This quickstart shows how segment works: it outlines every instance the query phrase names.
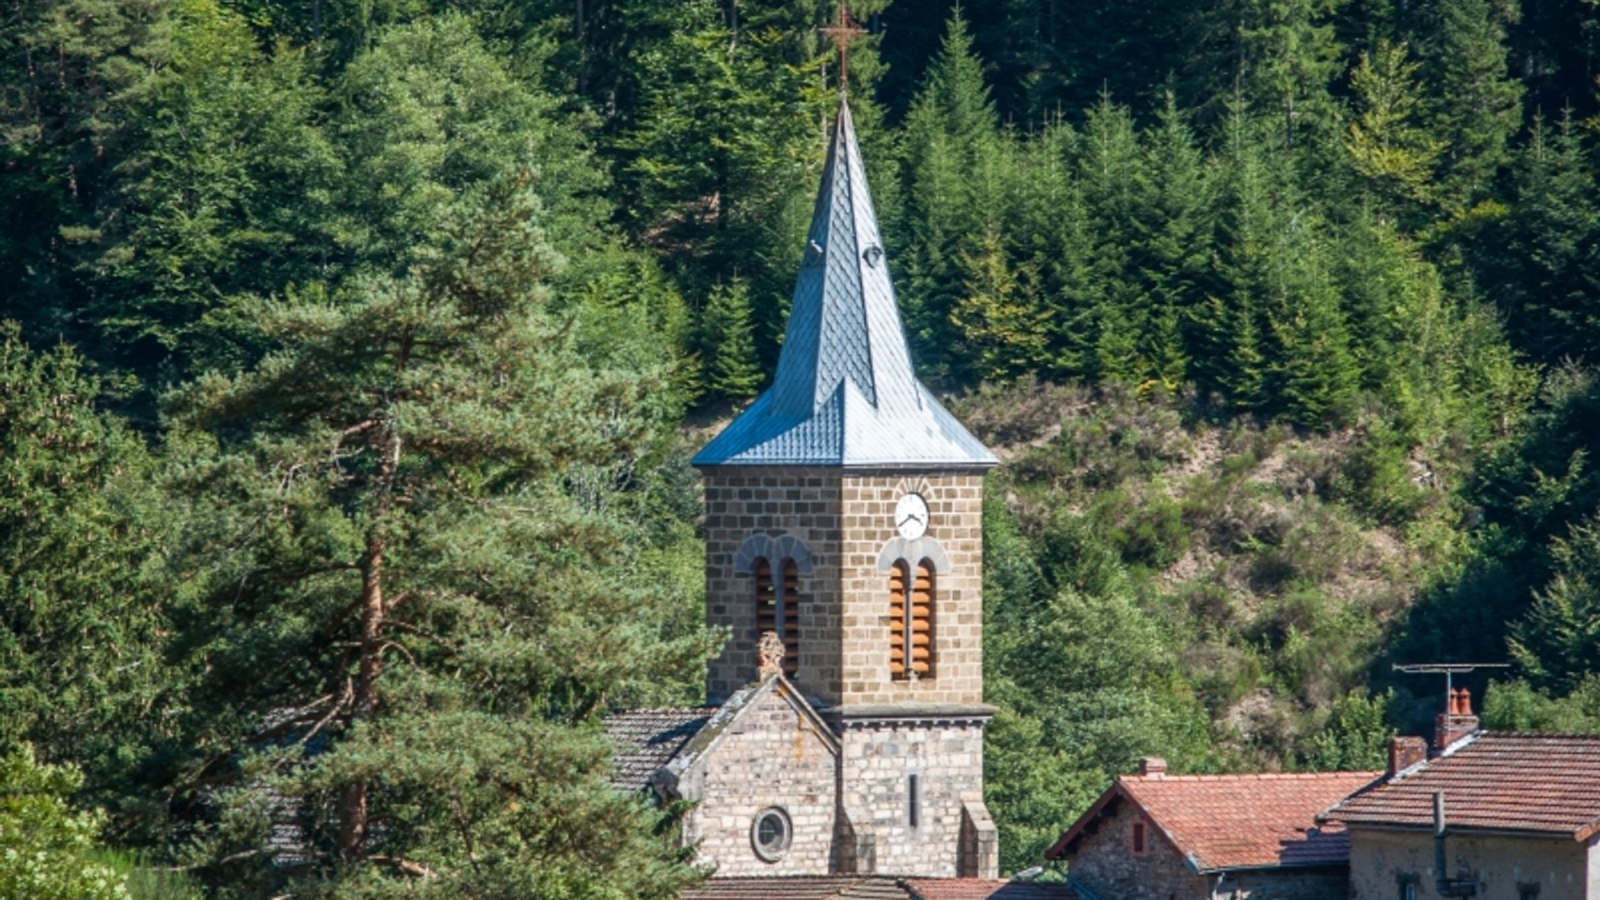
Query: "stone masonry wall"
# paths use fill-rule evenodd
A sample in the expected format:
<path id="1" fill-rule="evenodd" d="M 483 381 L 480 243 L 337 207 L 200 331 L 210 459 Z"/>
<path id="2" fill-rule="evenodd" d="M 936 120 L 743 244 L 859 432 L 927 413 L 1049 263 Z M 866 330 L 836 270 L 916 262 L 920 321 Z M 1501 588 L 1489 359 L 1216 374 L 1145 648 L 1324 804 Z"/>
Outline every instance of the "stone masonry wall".
<path id="1" fill-rule="evenodd" d="M 981 704 L 983 697 L 982 664 L 982 475 L 948 474 L 913 477 L 889 475 L 846 475 L 842 482 L 841 569 L 843 581 L 841 706 L 905 703 Z M 879 565 L 885 546 L 897 537 L 893 515 L 896 502 L 908 491 L 923 494 L 931 513 L 927 537 L 937 542 L 948 562 L 948 571 L 937 575 L 934 606 L 933 677 L 914 681 L 893 681 L 889 671 L 889 610 L 888 576 Z"/>
<path id="2" fill-rule="evenodd" d="M 739 548 L 754 534 L 792 535 L 805 544 L 811 555 L 813 572 L 800 580 L 799 668 L 793 680 L 806 695 L 826 704 L 837 703 L 839 676 L 839 538 L 841 470 L 834 468 L 780 467 L 719 467 L 704 470 L 707 610 L 708 624 L 730 628 L 731 637 L 708 670 L 708 700 L 718 703 L 757 678 L 754 582 L 751 575 L 735 572 Z"/>
<path id="3" fill-rule="evenodd" d="M 684 797 L 700 801 L 685 820 L 683 837 L 688 844 L 699 840 L 700 861 L 717 863 L 717 876 L 780 875 L 816 875 L 829 873 L 836 808 L 837 759 L 831 744 L 776 690 L 744 712 L 699 765 L 695 783 L 684 786 Z M 764 861 L 755 853 L 752 830 L 756 817 L 770 806 L 782 808 L 793 824 L 790 850 L 777 862 Z"/>
<path id="4" fill-rule="evenodd" d="M 1454 834 L 1447 838 L 1448 866 L 1452 877 L 1463 864 L 1481 881 L 1477 897 L 1488 900 L 1519 900 L 1518 883 L 1539 883 L 1539 900 L 1576 900 L 1596 896 L 1588 890 L 1589 855 L 1597 851 L 1574 841 Z M 1354 900 L 1386 900 L 1398 896 L 1398 878 L 1403 875 L 1417 877 L 1417 900 L 1436 898 L 1432 831 L 1393 832 L 1362 829 L 1352 831 L 1350 897 Z"/>
<path id="5" fill-rule="evenodd" d="M 1101 900 L 1203 900 L 1209 896 L 1210 879 L 1190 873 L 1180 856 L 1152 825 L 1147 825 L 1147 852 L 1141 856 L 1133 855 L 1131 835 L 1133 822 L 1144 820 L 1141 810 L 1124 799 L 1113 814 L 1101 820 L 1096 834 L 1081 837 L 1075 852 L 1068 857 L 1070 879 L 1081 884 Z"/>
<path id="6" fill-rule="evenodd" d="M 755 534 L 794 536 L 810 551 L 813 572 L 801 580 L 798 688 L 823 706 L 935 703 L 974 705 L 982 702 L 982 476 L 970 474 L 917 477 L 847 474 L 838 469 L 795 467 L 724 467 L 705 469 L 707 616 L 709 624 L 729 627 L 732 636 L 708 671 L 708 698 L 716 703 L 756 679 L 756 635 L 753 577 L 735 571 L 739 548 Z M 888 670 L 889 620 L 888 575 L 878 566 L 885 547 L 897 537 L 892 512 L 902 494 L 915 491 L 928 500 L 932 520 L 926 536 L 937 543 L 949 565 L 937 578 L 934 617 L 934 677 L 913 681 L 893 681 Z"/>
<path id="7" fill-rule="evenodd" d="M 869 823 L 875 846 L 875 872 L 899 876 L 954 877 L 959 876 L 963 795 L 982 800 L 983 732 L 982 724 L 929 722 L 873 723 L 847 722 L 842 734 L 843 806 L 859 832 L 861 819 Z M 909 826 L 908 775 L 919 776 L 920 807 L 918 828 Z"/>

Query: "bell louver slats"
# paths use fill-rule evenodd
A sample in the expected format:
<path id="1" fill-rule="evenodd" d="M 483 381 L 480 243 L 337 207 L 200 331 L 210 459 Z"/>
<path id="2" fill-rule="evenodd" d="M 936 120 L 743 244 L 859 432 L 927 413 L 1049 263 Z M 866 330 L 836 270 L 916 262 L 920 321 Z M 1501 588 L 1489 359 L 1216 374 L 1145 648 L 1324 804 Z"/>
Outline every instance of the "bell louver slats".
<path id="1" fill-rule="evenodd" d="M 934 612 L 936 596 L 935 576 L 931 565 L 925 560 L 917 565 L 914 579 L 910 576 L 911 568 L 905 561 L 899 561 L 891 569 L 889 577 L 890 609 L 890 671 L 892 679 L 923 678 L 932 677 L 934 660 Z"/>

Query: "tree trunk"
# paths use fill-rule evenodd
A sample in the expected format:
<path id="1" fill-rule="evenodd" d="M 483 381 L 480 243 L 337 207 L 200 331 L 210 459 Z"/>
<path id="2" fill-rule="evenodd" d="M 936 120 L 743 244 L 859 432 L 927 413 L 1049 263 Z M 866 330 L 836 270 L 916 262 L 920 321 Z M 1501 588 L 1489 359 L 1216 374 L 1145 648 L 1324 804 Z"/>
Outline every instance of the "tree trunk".
<path id="1" fill-rule="evenodd" d="M 387 516 L 390 510 L 394 478 L 401 452 L 401 440 L 391 429 L 385 439 L 375 485 L 373 520 L 368 532 L 362 568 L 364 574 L 361 607 L 361 627 L 359 669 L 353 697 L 352 722 L 370 718 L 378 706 L 378 681 L 382 674 L 383 658 L 382 628 L 386 611 L 383 598 L 382 570 L 386 545 Z M 362 782 L 345 787 L 341 793 L 339 843 L 340 851 L 347 857 L 358 855 L 364 843 L 368 825 L 368 784 Z"/>

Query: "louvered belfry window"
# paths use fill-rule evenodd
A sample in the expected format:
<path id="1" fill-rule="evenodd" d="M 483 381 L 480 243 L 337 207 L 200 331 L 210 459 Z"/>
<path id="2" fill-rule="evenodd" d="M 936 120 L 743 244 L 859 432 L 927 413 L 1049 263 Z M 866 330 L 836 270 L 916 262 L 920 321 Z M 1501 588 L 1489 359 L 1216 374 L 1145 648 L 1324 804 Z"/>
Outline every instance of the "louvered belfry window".
<path id="1" fill-rule="evenodd" d="M 890 672 L 893 679 L 927 678 L 933 676 L 934 607 L 936 594 L 935 577 L 931 564 L 924 559 L 913 569 L 906 561 L 900 560 L 891 568 L 889 576 L 890 608 Z"/>
<path id="2" fill-rule="evenodd" d="M 800 596 L 798 567 L 793 559 L 784 559 L 781 564 L 781 581 L 776 578 L 772 564 L 765 558 L 756 559 L 754 567 L 757 637 L 769 631 L 778 634 L 784 645 L 783 670 L 786 676 L 792 677 L 798 672 L 799 652 L 799 606 Z"/>

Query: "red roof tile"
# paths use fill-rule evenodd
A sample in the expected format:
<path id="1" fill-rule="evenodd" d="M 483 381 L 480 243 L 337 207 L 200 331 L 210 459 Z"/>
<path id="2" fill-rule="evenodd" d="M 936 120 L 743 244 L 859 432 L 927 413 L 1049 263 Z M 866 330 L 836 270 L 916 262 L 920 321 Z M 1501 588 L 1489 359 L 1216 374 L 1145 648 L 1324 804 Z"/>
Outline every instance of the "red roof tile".
<path id="1" fill-rule="evenodd" d="M 1434 792 L 1443 792 L 1448 826 L 1457 829 L 1494 829 L 1558 835 L 1584 841 L 1600 830 L 1600 736 L 1483 733 L 1456 745 L 1451 752 L 1346 800 L 1326 814 L 1349 825 L 1432 828 Z"/>
<path id="2" fill-rule="evenodd" d="M 1066 885 L 963 878 L 953 879 L 907 879 L 902 882 L 915 900 L 1075 900 L 1075 895 Z"/>
<path id="3" fill-rule="evenodd" d="M 1061 855 L 1114 798 L 1123 797 L 1140 807 L 1158 831 L 1181 856 L 1191 857 L 1199 871 L 1242 868 L 1341 864 L 1348 861 L 1348 836 L 1337 823 L 1318 824 L 1317 815 L 1380 777 L 1380 772 L 1334 772 L 1326 773 L 1211 776 L 1121 776 L 1102 798 L 1070 828 L 1047 854 L 1052 859 Z"/>
<path id="4" fill-rule="evenodd" d="M 963 878 L 945 879 L 903 879 L 890 876 L 793 876 L 789 877 L 743 877 L 713 878 L 699 887 L 682 894 L 682 900 L 1076 900 L 1075 895 L 1064 885 Z"/>

